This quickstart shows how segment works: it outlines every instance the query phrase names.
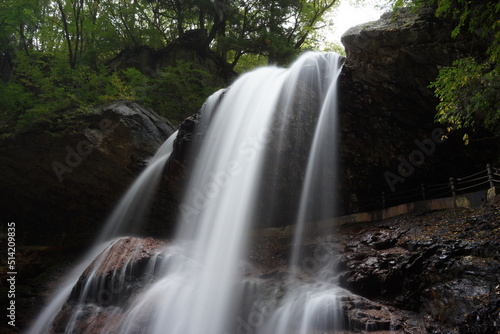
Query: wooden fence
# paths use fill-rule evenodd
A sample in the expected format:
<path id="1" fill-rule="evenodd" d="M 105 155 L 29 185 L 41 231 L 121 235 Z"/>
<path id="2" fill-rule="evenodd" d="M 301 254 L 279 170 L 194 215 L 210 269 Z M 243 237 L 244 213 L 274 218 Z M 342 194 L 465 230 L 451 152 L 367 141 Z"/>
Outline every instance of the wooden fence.
<path id="1" fill-rule="evenodd" d="M 382 192 L 378 198 L 371 198 L 360 201 L 359 205 L 363 211 L 369 211 L 383 209 L 401 204 L 427 200 L 458 196 L 463 194 L 486 190 L 492 188 L 500 188 L 500 169 L 494 167 L 490 164 L 487 164 L 486 168 L 476 173 L 462 177 L 451 177 L 444 182 L 436 184 L 422 184 L 413 188 L 403 190 L 391 193 L 387 192 Z"/>

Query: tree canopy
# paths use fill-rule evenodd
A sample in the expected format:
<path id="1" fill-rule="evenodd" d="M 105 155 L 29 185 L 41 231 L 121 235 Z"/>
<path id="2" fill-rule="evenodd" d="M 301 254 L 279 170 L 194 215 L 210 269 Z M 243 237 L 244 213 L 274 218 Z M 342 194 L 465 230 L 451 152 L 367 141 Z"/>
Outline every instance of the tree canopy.
<path id="1" fill-rule="evenodd" d="M 33 123 L 53 122 L 58 110 L 73 108 L 87 111 L 91 105 L 115 98 L 134 98 L 159 110 L 164 115 L 177 121 L 182 120 L 182 115 L 172 116 L 172 106 L 179 105 L 180 101 L 161 101 L 167 96 L 174 98 L 174 92 L 183 92 L 189 95 L 190 104 L 185 112 L 190 112 L 217 88 L 205 73 L 187 60 L 163 69 L 152 78 L 131 69 L 111 70 L 106 65 L 123 50 L 145 47 L 157 50 L 165 48 L 189 33 L 196 30 L 198 36 L 204 36 L 196 49 L 216 56 L 229 68 L 247 68 L 264 62 L 283 65 L 289 63 L 301 50 L 314 44 L 315 32 L 322 26 L 324 14 L 336 5 L 338 0 L 77 0 L 0 0 L 0 65 L 1 69 L 0 92 L 0 133 L 15 122 L 17 131 L 27 128 Z"/>
<path id="2" fill-rule="evenodd" d="M 339 1 L 337 0 L 195 0 L 2 0 L 0 7 L 0 53 L 10 53 L 22 50 L 28 55 L 38 51 L 52 54 L 63 53 L 72 69 L 81 65 L 95 66 L 100 61 L 108 59 L 124 48 L 136 46 L 164 47 L 188 31 L 198 29 L 206 32 L 205 47 L 216 52 L 225 59 L 229 57 L 234 67 L 242 55 L 249 54 L 265 56 L 271 63 L 287 63 L 311 37 L 313 32 L 320 26 L 325 13 Z"/>
<path id="3" fill-rule="evenodd" d="M 0 132 L 15 123 L 18 130 L 29 127 L 30 123 L 53 122 L 54 111 L 72 108 L 88 110 L 90 105 L 116 98 L 132 98 L 158 109 L 160 113 L 170 118 L 174 104 L 162 101 L 167 95 L 173 97 L 176 91 L 189 92 L 191 105 L 181 104 L 189 112 L 218 86 L 189 61 L 162 69 L 154 79 L 131 69 L 110 70 L 106 66 L 120 51 L 140 47 L 161 49 L 193 31 L 204 37 L 196 48 L 215 55 L 231 69 L 243 69 L 265 63 L 286 65 L 302 51 L 315 45 L 318 30 L 325 24 L 325 14 L 337 5 L 339 0 L 0 0 Z M 500 2 L 486 0 L 385 0 L 396 6 L 433 7 L 437 16 L 452 20 L 455 25 L 454 36 L 466 32 L 488 42 L 489 48 L 483 56 L 465 54 L 451 66 L 444 68 L 431 86 L 439 100 L 436 120 L 448 125 L 450 129 L 467 129 L 464 139 L 474 138 L 477 127 L 485 128 L 496 136 L 500 136 L 500 78 L 498 60 L 500 56 Z M 349 0 L 358 3 L 363 0 Z"/>
<path id="4" fill-rule="evenodd" d="M 446 125 L 450 131 L 459 130 L 464 131 L 463 138 L 466 145 L 470 140 L 479 139 L 484 139 L 484 134 L 478 135 L 480 129 L 485 129 L 494 137 L 500 137 L 500 2 L 487 0 L 413 0 L 409 1 L 397 0 L 395 6 L 410 5 L 417 7 L 425 6 L 434 8 L 436 16 L 451 20 L 455 27 L 452 33 L 453 38 L 466 33 L 484 41 L 487 46 L 486 54 L 465 54 L 450 66 L 440 69 L 439 75 L 430 87 L 435 90 L 435 94 L 439 101 L 437 108 L 436 121 Z"/>

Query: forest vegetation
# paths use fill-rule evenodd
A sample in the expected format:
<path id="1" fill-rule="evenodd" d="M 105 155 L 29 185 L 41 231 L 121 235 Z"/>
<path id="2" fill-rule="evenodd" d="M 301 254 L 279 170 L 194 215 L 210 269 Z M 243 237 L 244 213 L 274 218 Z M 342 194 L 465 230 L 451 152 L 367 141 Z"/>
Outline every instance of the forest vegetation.
<path id="1" fill-rule="evenodd" d="M 141 47 L 147 47 L 155 50 L 164 49 L 189 32 L 196 31 L 203 33 L 203 42 L 195 48 L 216 57 L 231 70 L 239 73 L 262 64 L 288 65 L 301 51 L 320 48 L 318 30 L 326 24 L 324 16 L 338 4 L 340 0 L 132 0 L 0 0 L 0 139 L 30 130 L 49 131 L 66 127 L 80 113 L 92 112 L 92 106 L 115 99 L 130 99 L 150 107 L 176 124 L 200 107 L 206 97 L 219 88 L 213 74 L 191 61 L 179 61 L 154 73 L 144 73 L 135 67 L 113 69 L 108 65 L 121 51 Z M 442 68 L 432 87 L 440 101 L 435 119 L 448 125 L 450 129 L 485 127 L 496 136 L 500 135 L 499 118 L 500 85 L 498 60 L 500 53 L 500 3 L 496 1 L 436 0 L 390 0 L 394 8 L 405 6 L 430 6 L 435 8 L 436 15 L 452 20 L 456 27 L 454 36 L 466 31 L 486 40 L 489 46 L 487 54 L 480 58 L 465 55 L 450 67 Z"/>
<path id="2" fill-rule="evenodd" d="M 477 130 L 486 130 L 488 135 L 496 138 L 500 137 L 500 5 L 500 1 L 477 0 L 473 1 L 461 0 L 412 0 L 413 7 L 432 6 L 435 10 L 436 16 L 452 20 L 456 26 L 451 35 L 456 38 L 462 33 L 471 34 L 476 38 L 485 40 L 487 47 L 485 55 L 475 56 L 465 54 L 454 62 L 452 66 L 441 68 L 438 76 L 434 82 L 430 85 L 439 101 L 435 118 L 437 122 L 448 126 L 449 131 L 464 129 L 465 133 L 463 139 L 465 144 L 474 139 L 484 139 L 484 131 Z M 397 4 L 401 5 L 403 1 L 399 0 Z"/>

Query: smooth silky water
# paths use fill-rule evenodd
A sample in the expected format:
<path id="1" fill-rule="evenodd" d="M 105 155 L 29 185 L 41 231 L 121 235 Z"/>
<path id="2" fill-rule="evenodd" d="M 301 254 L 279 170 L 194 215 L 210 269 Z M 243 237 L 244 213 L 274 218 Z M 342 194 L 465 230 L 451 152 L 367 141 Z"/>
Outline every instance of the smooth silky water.
<path id="1" fill-rule="evenodd" d="M 152 278 L 144 282 L 145 286 L 125 305 L 105 305 L 93 301 L 102 284 L 95 273 L 106 270 L 106 258 L 114 245 L 133 232 L 133 226 L 148 210 L 171 151 L 175 135 L 169 138 L 125 195 L 106 224 L 94 247 L 66 281 L 29 330 L 30 334 L 49 333 L 53 322 L 82 273 L 86 271 L 86 281 L 78 287 L 78 303 L 64 330 L 72 334 L 78 327 L 81 312 L 106 312 L 110 317 L 110 323 L 90 328 L 92 333 L 176 333 L 180 334 L 285 333 L 317 333 L 344 328 L 336 298 L 346 292 L 334 285 L 329 253 L 313 271 L 304 269 L 305 257 L 300 250 L 310 221 L 332 218 L 335 214 L 337 155 L 337 79 L 343 63 L 343 57 L 330 53 L 305 53 L 288 69 L 273 67 L 260 68 L 242 76 L 227 90 L 218 92 L 208 99 L 202 111 L 200 125 L 206 128 L 200 146 L 196 148 L 196 158 L 182 202 L 174 240 L 156 254 L 142 275 Z M 286 223 L 297 225 L 286 276 L 269 284 L 257 275 L 241 275 L 253 265 L 248 258 L 249 237 L 251 231 L 281 216 L 294 218 Z M 307 147 L 301 175 L 286 207 L 287 214 L 283 216 L 273 203 L 281 198 L 278 175 L 287 171 L 291 157 L 285 153 L 294 150 L 295 145 Z M 308 133 L 308 138 L 301 138 L 296 130 L 305 111 L 312 114 L 313 125 L 301 133 Z M 131 269 L 127 263 L 122 269 L 113 273 L 120 283 Z"/>
<path id="2" fill-rule="evenodd" d="M 162 144 L 145 169 L 132 184 L 120 200 L 108 219 L 94 244 L 86 253 L 79 262 L 62 281 L 59 287 L 50 299 L 48 304 L 28 330 L 28 334 L 51 333 L 52 324 L 84 271 L 92 264 L 96 270 L 100 263 L 99 259 L 104 259 L 106 253 L 120 237 L 132 232 L 128 230 L 135 221 L 143 221 L 147 214 L 161 178 L 163 170 L 173 149 L 173 144 L 177 134 L 177 130 Z M 87 292 L 90 286 L 95 285 L 95 280 L 91 277 L 88 281 L 87 287 L 80 298 L 83 308 Z M 76 324 L 79 315 L 75 313 L 71 323 Z M 72 333 L 73 326 L 69 325 L 66 329 L 66 333 Z"/>

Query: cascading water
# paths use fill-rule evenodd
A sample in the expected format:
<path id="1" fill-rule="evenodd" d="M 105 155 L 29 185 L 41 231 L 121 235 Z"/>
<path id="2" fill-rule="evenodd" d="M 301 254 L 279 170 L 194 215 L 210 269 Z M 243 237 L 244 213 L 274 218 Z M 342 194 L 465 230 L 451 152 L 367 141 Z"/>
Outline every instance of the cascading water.
<path id="1" fill-rule="evenodd" d="M 54 313 L 35 323 L 30 334 L 50 332 L 48 324 L 58 317 L 58 332 L 72 333 L 83 328 L 78 323 L 79 314 L 85 314 L 84 333 L 177 333 L 181 334 L 278 333 L 315 333 L 319 331 L 330 331 L 344 327 L 336 297 L 346 293 L 318 274 L 324 268 L 332 265 L 326 260 L 331 258 L 326 244 L 323 264 L 308 274 L 303 265 L 304 258 L 299 250 L 308 221 L 331 218 L 334 214 L 336 155 L 336 82 L 343 61 L 339 55 L 324 53 L 306 53 L 289 69 L 271 67 L 258 69 L 242 76 L 223 95 L 219 92 L 208 100 L 201 115 L 206 129 L 201 145 L 196 151 L 196 159 L 183 202 L 175 240 L 166 246 L 155 246 L 149 259 L 140 274 L 146 277 L 137 284 L 131 273 L 134 269 L 127 262 L 118 268 L 109 267 L 107 258 L 124 244 L 136 242 L 125 238 L 116 239 L 96 258 L 77 283 L 73 280 L 73 314 L 63 321 Z M 251 274 L 259 271 L 247 257 L 250 231 L 271 220 L 286 219 L 295 216 L 296 236 L 289 265 L 294 269 L 266 284 L 260 276 Z M 111 281 L 117 283 L 121 289 L 134 291 L 126 296 L 111 296 L 105 306 L 90 297 L 109 287 Z M 111 220 L 100 240 L 113 238 L 127 230 L 121 223 L 126 215 Z M 280 184 L 280 176 L 289 173 L 296 176 L 296 164 L 303 170 L 300 178 L 291 177 L 290 185 Z M 298 158 L 292 154 L 298 146 L 309 153 Z M 94 321 L 98 312 L 106 314 L 105 321 Z M 305 118 L 312 125 L 306 129 L 300 129 Z M 125 207 L 133 207 L 135 201 L 130 201 Z M 138 258 L 134 252 L 127 258 Z"/>
<path id="2" fill-rule="evenodd" d="M 147 168 L 143 171 L 121 199 L 109 218 L 108 219 L 102 232 L 101 232 L 97 241 L 98 243 L 107 241 L 114 237 L 128 233 L 133 233 L 134 226 L 141 222 L 147 214 L 150 208 L 154 194 L 156 193 L 163 170 L 173 150 L 173 143 L 178 132 L 176 131 L 164 142 L 150 161 Z"/>
<path id="3" fill-rule="evenodd" d="M 102 231 L 94 244 L 80 262 L 67 276 L 62 283 L 60 287 L 51 299 L 49 304 L 35 321 L 28 331 L 29 334 L 48 333 L 52 331 L 52 324 L 58 313 L 70 295 L 73 289 L 77 284 L 80 277 L 85 270 L 97 257 L 108 249 L 117 241 L 117 236 L 132 232 L 127 230 L 133 222 L 141 221 L 147 213 L 151 200 L 168 159 L 173 150 L 173 143 L 176 137 L 177 131 L 165 141 L 151 160 L 146 168 L 123 196 L 107 221 Z M 71 333 L 72 327 L 70 324 L 64 332 Z M 93 285 L 93 280 L 89 279 L 89 285 Z M 86 295 L 79 299 L 86 299 Z M 74 324 L 78 319 L 73 319 Z"/>

